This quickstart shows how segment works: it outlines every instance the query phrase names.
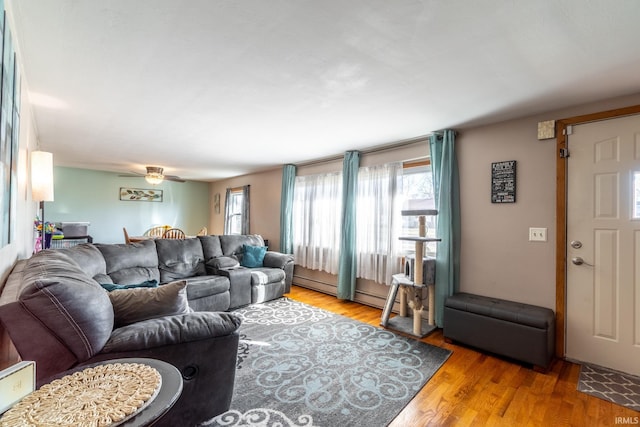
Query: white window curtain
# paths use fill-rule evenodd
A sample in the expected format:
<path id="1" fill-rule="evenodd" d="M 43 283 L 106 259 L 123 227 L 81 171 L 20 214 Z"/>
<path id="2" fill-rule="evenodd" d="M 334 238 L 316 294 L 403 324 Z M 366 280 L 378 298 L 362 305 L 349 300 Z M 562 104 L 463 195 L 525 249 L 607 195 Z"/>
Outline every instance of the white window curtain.
<path id="1" fill-rule="evenodd" d="M 342 185 L 342 173 L 336 173 L 306 176 L 296 176 L 295 181 L 293 212 L 293 252 L 296 264 L 306 268 L 325 271 L 332 274 L 338 274 L 340 240 Z"/>
<path id="2" fill-rule="evenodd" d="M 372 167 L 363 167 L 359 169 L 357 203 L 357 277 L 368 279 L 383 284 L 391 284 L 391 275 L 401 271 L 401 242 L 397 239 L 400 235 L 402 224 L 401 212 L 402 202 L 402 163 L 391 163 Z"/>

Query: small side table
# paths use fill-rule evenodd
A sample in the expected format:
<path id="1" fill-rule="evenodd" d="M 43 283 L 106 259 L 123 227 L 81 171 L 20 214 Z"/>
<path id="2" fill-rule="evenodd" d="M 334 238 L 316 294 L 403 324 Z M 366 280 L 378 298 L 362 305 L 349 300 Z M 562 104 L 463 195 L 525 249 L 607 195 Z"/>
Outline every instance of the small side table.
<path id="1" fill-rule="evenodd" d="M 62 377 L 85 369 L 91 367 L 102 365 L 118 363 L 132 363 L 145 364 L 157 370 L 160 375 L 162 380 L 160 388 L 154 400 L 150 403 L 134 416 L 118 425 L 120 427 L 146 427 L 152 425 L 171 409 L 182 393 L 183 385 L 182 376 L 177 368 L 170 364 L 161 360 L 146 358 L 124 358 L 120 359 L 115 359 L 79 366 L 59 374 L 51 378 L 49 382 Z"/>

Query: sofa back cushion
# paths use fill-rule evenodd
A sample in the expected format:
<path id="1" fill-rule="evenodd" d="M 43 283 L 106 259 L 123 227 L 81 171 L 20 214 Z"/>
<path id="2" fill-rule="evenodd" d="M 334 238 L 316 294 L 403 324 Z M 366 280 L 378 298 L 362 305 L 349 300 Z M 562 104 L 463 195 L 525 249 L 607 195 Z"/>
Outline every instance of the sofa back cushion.
<path id="1" fill-rule="evenodd" d="M 58 250 L 66 254 L 78 264 L 87 275 L 93 278 L 102 278 L 107 274 L 105 261 L 102 253 L 92 244 L 86 243 L 67 248 Z"/>
<path id="2" fill-rule="evenodd" d="M 160 281 L 160 275 L 158 267 L 158 258 L 155 241 L 151 239 L 145 241 L 129 244 L 96 244 L 95 246 L 99 249 L 103 256 L 106 264 L 106 270 L 112 281 L 111 283 L 124 284 L 134 284 L 152 280 Z"/>
<path id="3" fill-rule="evenodd" d="M 50 250 L 37 253 L 27 261 L 23 274 L 23 279 L 26 285 L 17 298 L 23 307 L 51 331 L 76 357 L 81 362 L 88 359 L 100 351 L 109 338 L 113 328 L 114 317 L 112 307 L 106 291 L 82 270 L 78 264 L 62 251 Z"/>
<path id="4" fill-rule="evenodd" d="M 226 256 L 232 256 L 234 255 L 240 257 L 243 252 L 244 245 L 253 246 L 264 246 L 264 239 L 259 235 L 256 234 L 252 235 L 220 235 L 219 237 L 223 254 Z"/>
<path id="5" fill-rule="evenodd" d="M 215 235 L 208 235 L 204 236 L 198 236 L 202 246 L 205 263 L 209 262 L 210 260 L 224 255 L 221 246 L 219 236 Z"/>
<path id="6" fill-rule="evenodd" d="M 187 239 L 157 239 L 156 243 L 158 259 L 158 266 L 160 273 L 160 283 L 170 282 L 185 278 L 207 274 L 204 263 L 203 248 L 198 238 L 189 238 Z"/>

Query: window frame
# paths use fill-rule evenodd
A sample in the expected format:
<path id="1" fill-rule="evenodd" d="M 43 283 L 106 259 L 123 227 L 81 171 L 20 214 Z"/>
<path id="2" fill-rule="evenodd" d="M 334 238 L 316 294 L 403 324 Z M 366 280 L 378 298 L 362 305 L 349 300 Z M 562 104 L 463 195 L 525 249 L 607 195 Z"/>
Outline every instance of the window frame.
<path id="1" fill-rule="evenodd" d="M 242 235 L 243 210 L 242 208 L 244 200 L 243 187 L 236 187 L 230 189 L 229 196 L 230 200 L 228 202 L 230 207 L 225 219 L 226 223 L 229 225 L 227 234 L 234 235 Z M 236 233 L 234 229 L 235 225 L 239 228 Z M 239 210 L 235 212 L 234 207 Z"/>

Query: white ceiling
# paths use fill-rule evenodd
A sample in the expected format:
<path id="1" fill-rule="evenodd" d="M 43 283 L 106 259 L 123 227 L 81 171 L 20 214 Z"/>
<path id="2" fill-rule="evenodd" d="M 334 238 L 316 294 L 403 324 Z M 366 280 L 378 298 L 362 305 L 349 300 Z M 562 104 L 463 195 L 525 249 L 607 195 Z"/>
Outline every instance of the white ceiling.
<path id="1" fill-rule="evenodd" d="M 42 150 L 53 151 L 56 165 L 120 172 L 144 169 L 144 165 L 163 166 L 166 173 L 197 180 L 213 180 L 281 165 L 332 156 L 351 149 L 366 149 L 424 135 L 434 130 L 490 123 L 640 91 L 640 0 L 424 0 L 16 0 L 6 0 L 23 65 L 23 72 Z"/>

